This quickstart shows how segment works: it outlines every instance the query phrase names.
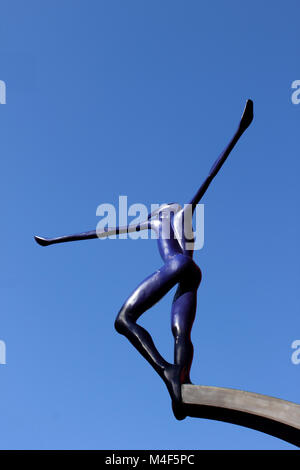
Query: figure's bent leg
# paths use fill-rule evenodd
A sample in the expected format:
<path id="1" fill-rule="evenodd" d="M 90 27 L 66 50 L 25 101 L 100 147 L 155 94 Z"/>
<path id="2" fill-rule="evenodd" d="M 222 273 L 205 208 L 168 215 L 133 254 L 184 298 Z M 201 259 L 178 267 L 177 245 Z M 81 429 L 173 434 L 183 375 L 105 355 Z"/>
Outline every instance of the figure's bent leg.
<path id="1" fill-rule="evenodd" d="M 168 363 L 160 354 L 157 350 L 149 333 L 142 327 L 136 323 L 139 317 L 156 303 L 173 287 L 177 284 L 184 275 L 188 272 L 190 264 L 193 260 L 183 255 L 177 255 L 172 258 L 160 269 L 144 280 L 128 299 L 123 306 L 119 313 L 115 323 L 116 330 L 120 333 L 126 336 L 133 345 L 152 366 L 165 382 L 173 400 L 180 400 L 180 370 L 178 366 Z"/>
<path id="2" fill-rule="evenodd" d="M 161 377 L 169 363 L 163 359 L 157 350 L 149 333 L 142 327 L 136 323 L 139 317 L 161 299 L 178 281 L 177 268 L 173 263 L 165 265 L 143 281 L 127 300 L 121 309 L 115 322 L 115 327 L 118 332 L 126 336 L 133 345 L 145 358 L 152 366 Z"/>

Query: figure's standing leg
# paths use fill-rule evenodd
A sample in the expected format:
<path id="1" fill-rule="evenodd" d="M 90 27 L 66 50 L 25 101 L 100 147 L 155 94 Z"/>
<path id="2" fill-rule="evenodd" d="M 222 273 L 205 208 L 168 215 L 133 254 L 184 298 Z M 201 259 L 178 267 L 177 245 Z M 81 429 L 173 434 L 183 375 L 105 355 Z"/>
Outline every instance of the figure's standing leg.
<path id="1" fill-rule="evenodd" d="M 196 313 L 197 297 L 197 291 L 198 285 L 194 286 L 190 286 L 180 283 L 176 292 L 172 305 L 171 322 L 172 332 L 175 340 L 174 349 L 174 363 L 180 366 L 181 371 L 181 375 L 180 379 L 181 383 L 191 383 L 190 378 L 190 370 L 193 358 L 193 345 L 191 339 L 191 332 Z"/>
<path id="2" fill-rule="evenodd" d="M 193 358 L 193 345 L 191 341 L 191 331 L 195 317 L 197 301 L 197 290 L 201 281 L 201 272 L 197 265 L 192 263 L 189 272 L 183 278 L 179 284 L 173 300 L 171 316 L 171 326 L 175 342 L 174 349 L 174 363 L 179 367 L 180 373 L 180 390 L 183 383 L 191 383 L 190 378 L 190 370 Z M 184 419 L 186 415 L 181 403 L 173 401 L 172 406 L 174 414 L 177 419 Z"/>

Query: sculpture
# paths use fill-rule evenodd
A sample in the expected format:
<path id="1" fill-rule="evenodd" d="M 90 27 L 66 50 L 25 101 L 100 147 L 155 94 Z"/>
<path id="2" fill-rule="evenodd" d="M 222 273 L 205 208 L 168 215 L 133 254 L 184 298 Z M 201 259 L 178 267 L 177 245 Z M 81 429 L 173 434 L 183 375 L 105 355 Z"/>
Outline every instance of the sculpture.
<path id="1" fill-rule="evenodd" d="M 196 311 L 197 291 L 201 281 L 201 271 L 193 259 L 193 250 L 191 241 L 192 227 L 192 216 L 197 205 L 202 198 L 212 181 L 219 171 L 237 142 L 253 120 L 253 102 L 248 100 L 238 127 L 233 137 L 225 149 L 215 162 L 207 177 L 188 205 L 182 208 L 177 204 L 164 204 L 156 211 L 150 214 L 147 219 L 142 223 L 129 228 L 136 231 L 150 229 L 156 231 L 158 238 L 158 248 L 164 264 L 138 286 L 125 302 L 118 315 L 115 322 L 115 327 L 118 332 L 126 337 L 151 365 L 163 380 L 167 387 L 172 400 L 172 406 L 174 414 L 177 419 L 183 419 L 186 415 L 182 402 L 181 389 L 183 384 L 191 384 L 190 377 L 190 372 L 193 356 L 193 346 L 191 340 L 191 331 Z M 175 343 L 174 352 L 174 365 L 168 362 L 158 353 L 150 334 L 136 322 L 142 314 L 156 303 L 176 285 L 178 285 L 173 301 L 171 314 L 172 324 L 172 331 Z M 107 229 L 100 233 L 95 230 L 74 235 L 49 239 L 36 236 L 35 241 L 43 246 L 65 242 L 103 237 L 128 231 L 129 227 L 116 227 Z"/>

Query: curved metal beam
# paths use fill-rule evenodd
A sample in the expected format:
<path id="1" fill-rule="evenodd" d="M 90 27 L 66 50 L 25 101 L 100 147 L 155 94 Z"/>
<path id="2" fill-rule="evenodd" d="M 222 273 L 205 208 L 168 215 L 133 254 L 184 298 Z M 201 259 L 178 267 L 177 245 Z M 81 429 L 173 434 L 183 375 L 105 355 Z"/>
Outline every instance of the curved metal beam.
<path id="1" fill-rule="evenodd" d="M 213 419 L 243 426 L 257 430 L 279 438 L 300 447 L 300 405 L 295 403 L 264 395 L 240 390 L 207 386 L 184 384 L 182 387 L 182 400 L 185 412 L 188 416 L 202 418 Z"/>

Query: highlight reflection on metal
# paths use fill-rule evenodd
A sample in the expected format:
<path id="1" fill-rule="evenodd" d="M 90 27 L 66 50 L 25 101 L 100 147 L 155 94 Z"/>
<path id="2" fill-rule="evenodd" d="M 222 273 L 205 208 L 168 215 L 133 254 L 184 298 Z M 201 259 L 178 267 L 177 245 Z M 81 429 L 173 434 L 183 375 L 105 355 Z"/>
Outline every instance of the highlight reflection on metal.
<path id="1" fill-rule="evenodd" d="M 173 412 L 177 419 L 184 419 L 187 415 L 196 416 L 208 416 L 227 421 L 234 422 L 259 429 L 259 425 L 254 425 L 249 416 L 253 414 L 263 425 L 260 430 L 282 437 L 287 426 L 292 427 L 292 418 L 288 419 L 288 414 L 293 410 L 298 409 L 298 405 L 287 406 L 279 400 L 280 404 L 269 397 L 262 398 L 258 395 L 246 392 L 232 391 L 210 387 L 205 388 L 191 385 L 190 372 L 193 356 L 193 346 L 191 340 L 191 331 L 196 312 L 197 291 L 201 281 L 201 271 L 193 260 L 193 244 L 186 234 L 192 232 L 192 217 L 195 209 L 232 150 L 253 119 L 253 102 L 248 100 L 236 132 L 226 148 L 216 160 L 207 177 L 187 206 L 183 208 L 175 203 L 163 205 L 142 223 L 135 226 L 107 228 L 100 233 L 95 230 L 68 236 L 49 238 L 35 237 L 36 242 L 43 246 L 66 242 L 106 237 L 112 234 L 118 234 L 131 231 L 154 230 L 158 236 L 158 248 L 164 264 L 141 283 L 126 300 L 115 321 L 115 329 L 127 338 L 159 375 L 165 383 L 172 399 Z M 149 333 L 136 322 L 141 315 L 155 304 L 176 285 L 177 289 L 172 303 L 171 316 L 172 331 L 174 338 L 174 363 L 167 362 L 157 350 Z M 281 422 L 281 418 L 275 416 L 278 411 L 285 414 L 287 422 Z M 281 425 L 281 432 L 277 433 L 271 427 Z M 269 410 L 266 417 L 263 412 L 265 404 Z M 190 230 L 186 231 L 183 226 L 189 224 Z M 296 422 L 300 418 L 297 414 Z"/>

